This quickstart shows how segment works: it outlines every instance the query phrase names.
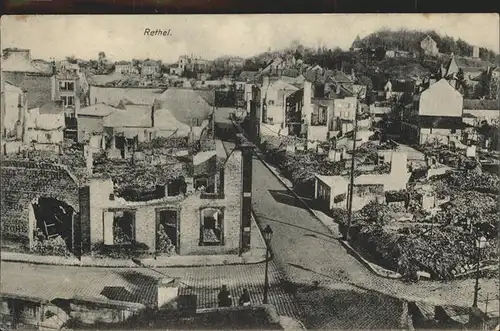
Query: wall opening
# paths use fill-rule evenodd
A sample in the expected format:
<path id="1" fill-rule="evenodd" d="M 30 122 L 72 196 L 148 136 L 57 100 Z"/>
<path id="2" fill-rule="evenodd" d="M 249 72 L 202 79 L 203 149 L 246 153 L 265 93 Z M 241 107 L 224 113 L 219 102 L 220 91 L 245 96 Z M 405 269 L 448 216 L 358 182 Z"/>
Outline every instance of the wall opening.
<path id="1" fill-rule="evenodd" d="M 179 233 L 180 235 L 179 226 L 179 215 L 178 210 L 172 209 L 158 209 L 156 212 L 156 249 L 155 247 L 157 253 L 166 253 L 171 254 L 175 252 L 179 254 L 179 240 L 180 242 Z"/>
<path id="2" fill-rule="evenodd" d="M 78 215 L 72 207 L 63 201 L 49 197 L 40 197 L 32 203 L 35 219 L 35 234 L 38 239 L 41 240 L 51 239 L 60 236 L 66 243 L 68 250 L 73 251 L 73 233 L 74 221 Z"/>
<path id="3" fill-rule="evenodd" d="M 132 210 L 111 210 L 104 213 L 104 245 L 127 245 L 135 243 L 135 212 Z"/>
<path id="4" fill-rule="evenodd" d="M 223 212 L 222 208 L 205 208 L 201 209 L 200 240 L 200 246 L 211 246 L 224 245 Z"/>

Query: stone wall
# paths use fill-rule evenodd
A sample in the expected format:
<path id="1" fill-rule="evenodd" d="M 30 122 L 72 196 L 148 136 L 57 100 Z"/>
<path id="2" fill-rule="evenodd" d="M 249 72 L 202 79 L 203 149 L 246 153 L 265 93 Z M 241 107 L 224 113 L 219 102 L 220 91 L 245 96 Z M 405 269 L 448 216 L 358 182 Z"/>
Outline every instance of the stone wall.
<path id="1" fill-rule="evenodd" d="M 55 165 L 32 162 L 20 161 L 2 161 L 1 174 L 2 192 L 0 202 L 1 213 L 2 217 L 1 228 L 3 235 L 11 235 L 19 237 L 29 238 L 28 228 L 29 212 L 33 200 L 39 197 L 51 197 L 65 202 L 72 206 L 78 213 L 79 207 L 78 186 L 66 170 Z"/>
<path id="2" fill-rule="evenodd" d="M 104 239 L 103 213 L 108 210 L 119 209 L 135 210 L 135 240 L 148 246 L 150 252 L 154 252 L 156 245 L 156 211 L 163 209 L 175 209 L 180 213 L 178 226 L 180 255 L 189 255 L 237 254 L 239 250 L 240 242 L 242 176 L 242 154 L 240 150 L 235 150 L 225 164 L 224 179 L 224 196 L 218 198 L 202 197 L 200 192 L 188 193 L 187 197 L 177 196 L 142 202 L 132 202 L 119 198 L 109 199 L 114 190 L 111 180 L 92 180 L 89 185 L 89 199 L 90 203 L 88 209 L 89 219 L 85 221 L 82 216 L 82 229 L 88 225 L 90 232 L 90 244 L 102 243 Z M 224 233 L 224 244 L 219 246 L 200 246 L 201 209 L 209 207 L 222 208 L 224 217 L 223 225 Z"/>

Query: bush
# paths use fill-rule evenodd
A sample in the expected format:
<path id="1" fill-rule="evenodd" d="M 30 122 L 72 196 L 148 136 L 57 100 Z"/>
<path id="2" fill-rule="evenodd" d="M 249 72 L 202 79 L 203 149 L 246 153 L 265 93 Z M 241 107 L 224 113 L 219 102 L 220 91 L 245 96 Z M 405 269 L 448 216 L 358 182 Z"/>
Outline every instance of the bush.
<path id="1" fill-rule="evenodd" d="M 33 253 L 45 256 L 62 256 L 67 257 L 72 256 L 68 249 L 66 243 L 62 237 L 58 236 L 54 238 L 48 239 L 42 239 L 36 236 L 35 236 L 31 251 Z"/>

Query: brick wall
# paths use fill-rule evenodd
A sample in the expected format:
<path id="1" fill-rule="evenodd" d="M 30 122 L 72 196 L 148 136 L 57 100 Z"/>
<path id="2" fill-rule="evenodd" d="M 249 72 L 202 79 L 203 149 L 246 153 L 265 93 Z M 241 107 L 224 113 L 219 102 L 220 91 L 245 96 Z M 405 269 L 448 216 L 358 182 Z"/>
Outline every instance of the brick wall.
<path id="1" fill-rule="evenodd" d="M 79 210 L 78 190 L 78 186 L 66 171 L 54 165 L 31 162 L 13 161 L 2 161 L 1 174 L 1 180 L 2 186 L 0 204 L 2 218 L 1 227 L 2 233 L 28 237 L 28 217 L 30 205 L 32 200 L 41 196 L 48 197 L 52 197 L 63 201 L 69 204 L 77 211 Z"/>

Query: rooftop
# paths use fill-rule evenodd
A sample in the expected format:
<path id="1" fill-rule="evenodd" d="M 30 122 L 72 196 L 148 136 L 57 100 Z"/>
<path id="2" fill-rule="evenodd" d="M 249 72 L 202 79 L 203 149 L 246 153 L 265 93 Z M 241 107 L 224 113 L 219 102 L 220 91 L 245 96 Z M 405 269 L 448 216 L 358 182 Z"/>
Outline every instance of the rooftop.
<path id="1" fill-rule="evenodd" d="M 152 117 L 151 119 L 152 110 L 151 106 L 146 105 L 126 104 L 124 107 L 125 109 L 121 111 L 112 113 L 105 117 L 104 122 L 104 127 L 152 127 Z"/>
<path id="2" fill-rule="evenodd" d="M 499 100 L 490 100 L 470 99 L 464 99 L 463 102 L 463 109 L 466 110 L 500 110 L 500 107 Z"/>
<path id="3" fill-rule="evenodd" d="M 88 116 L 105 117 L 116 111 L 120 111 L 121 109 L 110 106 L 103 103 L 99 103 L 87 107 L 81 108 L 78 111 L 78 116 Z"/>
<path id="4" fill-rule="evenodd" d="M 258 73 L 257 71 L 242 71 L 239 76 L 239 79 L 245 81 L 250 80 L 255 78 Z"/>
<path id="5" fill-rule="evenodd" d="M 94 102 L 96 98 L 98 103 L 104 103 L 109 105 L 116 106 L 124 99 L 130 100 L 133 104 L 145 104 L 152 105 L 155 99 L 160 97 L 160 96 L 164 91 L 164 89 L 147 88 L 124 88 L 108 87 L 90 86 L 90 93 L 91 101 Z M 95 80 L 96 76 L 92 76 L 92 80 Z"/>
<path id="6" fill-rule="evenodd" d="M 284 90 L 297 91 L 298 89 L 297 87 L 288 83 L 281 79 L 276 79 L 278 80 L 270 80 L 270 85 L 268 86 L 272 86 L 274 90 Z M 263 89 L 266 89 L 268 87 L 263 87 Z"/>
<path id="7" fill-rule="evenodd" d="M 56 101 L 50 101 L 40 105 L 39 110 L 40 114 L 57 114 L 61 113 L 64 109 L 63 101 L 59 100 L 54 100 Z"/>
<path id="8" fill-rule="evenodd" d="M 185 89 L 169 88 L 162 93 L 160 98 L 155 103 L 162 109 L 168 109 L 177 120 L 188 125 L 196 125 L 197 122 L 201 124 L 204 120 L 208 119 L 213 110 L 211 106 L 208 103 L 197 91 L 189 89 Z"/>
<path id="9" fill-rule="evenodd" d="M 2 71 L 20 72 L 39 73 L 44 73 L 44 71 L 33 64 L 32 61 L 23 57 L 10 56 L 2 60 Z"/>
<path id="10" fill-rule="evenodd" d="M 155 109 L 154 114 L 154 126 L 163 130 L 169 130 L 176 131 L 177 135 L 184 136 L 190 133 L 190 126 L 177 120 L 173 113 L 168 109 L 164 109 L 160 108 L 161 109 Z"/>

